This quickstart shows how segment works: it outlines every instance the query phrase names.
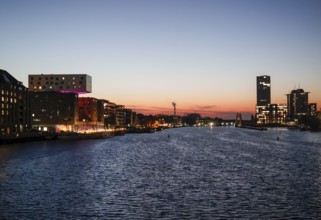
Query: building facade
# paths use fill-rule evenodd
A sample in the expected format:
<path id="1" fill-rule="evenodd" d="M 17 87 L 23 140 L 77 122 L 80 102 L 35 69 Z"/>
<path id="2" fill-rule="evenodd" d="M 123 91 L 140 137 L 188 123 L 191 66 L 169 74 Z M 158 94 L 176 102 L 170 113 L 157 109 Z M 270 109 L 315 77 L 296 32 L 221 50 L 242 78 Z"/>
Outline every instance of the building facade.
<path id="1" fill-rule="evenodd" d="M 103 101 L 104 111 L 104 123 L 105 129 L 110 129 L 114 130 L 116 127 L 116 104 L 107 100 L 105 100 Z"/>
<path id="2" fill-rule="evenodd" d="M 77 132 L 82 124 L 79 123 L 78 95 L 91 92 L 92 91 L 91 76 L 84 74 L 34 74 L 28 76 L 29 81 L 28 81 L 31 98 L 32 97 L 30 109 L 32 114 L 32 128 L 42 131 L 58 132 L 67 131 Z"/>
<path id="3" fill-rule="evenodd" d="M 90 75 L 84 74 L 34 74 L 28 76 L 29 91 L 57 91 L 63 93 L 75 93 L 79 94 L 90 93 L 92 92 L 92 79 Z"/>
<path id="4" fill-rule="evenodd" d="M 76 131 L 77 129 L 76 124 L 78 120 L 78 104 L 77 106 L 78 94 L 68 93 L 63 94 L 59 92 L 50 91 L 44 92 L 30 92 L 30 104 L 32 123 L 32 128 L 39 131 L 52 132 L 58 133 L 64 131 Z"/>
<path id="5" fill-rule="evenodd" d="M 126 127 L 126 113 L 125 106 L 123 105 L 116 105 L 115 109 L 116 117 L 116 129 L 122 129 Z"/>
<path id="6" fill-rule="evenodd" d="M 264 76 L 257 76 L 257 106 L 265 106 L 271 103 L 271 85 L 270 76 L 266 75 L 262 75 Z"/>
<path id="7" fill-rule="evenodd" d="M 5 70 L 0 70 L 0 136 L 6 137 L 9 136 L 15 136 L 26 132 L 30 130 L 30 116 L 29 101 L 28 90 L 22 83 L 17 80 Z"/>
<path id="8" fill-rule="evenodd" d="M 262 75 L 264 76 L 257 76 L 256 81 L 257 96 L 256 109 L 256 124 L 259 125 L 265 125 L 265 124 L 269 123 L 269 116 L 271 100 L 271 85 L 270 76 L 266 75 Z"/>
<path id="9" fill-rule="evenodd" d="M 104 124 L 103 117 L 102 112 L 103 114 L 103 107 L 102 103 L 98 99 L 89 97 L 79 97 L 78 99 L 79 119 L 78 127 L 80 132 L 84 131 L 96 131 L 103 130 L 104 128 Z"/>
<path id="10" fill-rule="evenodd" d="M 270 76 L 266 75 L 262 75 L 264 76 L 258 76 L 257 79 L 257 95 L 256 112 L 255 117 L 256 121 L 256 125 L 260 126 L 271 125 L 285 125 L 286 123 L 286 119 L 288 112 L 287 105 L 285 104 L 271 104 L 271 80 Z"/>
<path id="11" fill-rule="evenodd" d="M 134 112 L 130 109 L 124 109 L 125 113 L 125 124 L 126 128 L 129 128 L 136 127 L 136 113 Z"/>
<path id="12" fill-rule="evenodd" d="M 297 90 L 292 90 L 290 94 L 287 94 L 287 98 L 288 114 L 288 118 L 289 120 L 293 120 L 299 118 L 300 116 L 307 115 L 308 111 L 308 96 L 309 92 L 304 92 L 304 90 L 302 89 L 295 89 Z"/>
<path id="13" fill-rule="evenodd" d="M 317 108 L 317 104 L 315 103 L 309 103 L 308 106 L 308 115 L 315 116 L 316 116 Z"/>
<path id="14" fill-rule="evenodd" d="M 270 124 L 284 124 L 286 123 L 287 111 L 287 105 L 285 104 L 272 104 L 268 105 L 268 119 L 267 123 Z"/>

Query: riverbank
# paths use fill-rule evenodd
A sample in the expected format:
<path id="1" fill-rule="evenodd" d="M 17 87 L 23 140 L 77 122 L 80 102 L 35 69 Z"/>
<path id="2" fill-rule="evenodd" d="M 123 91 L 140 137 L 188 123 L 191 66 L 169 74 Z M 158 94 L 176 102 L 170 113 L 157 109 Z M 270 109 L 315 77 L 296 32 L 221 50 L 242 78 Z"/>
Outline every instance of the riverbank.
<path id="1" fill-rule="evenodd" d="M 265 127 L 261 127 L 247 126 L 241 126 L 236 128 L 242 128 L 255 130 L 264 131 L 269 130 Z"/>
<path id="2" fill-rule="evenodd" d="M 49 138 L 48 134 L 35 132 L 30 132 L 30 133 L 15 135 L 17 136 L 2 137 L 1 135 L 0 140 L 0 145 L 11 144 L 18 143 L 22 143 L 34 141 L 46 140 L 47 136 Z M 51 139 L 55 139 L 54 135 L 52 135 Z"/>
<path id="3" fill-rule="evenodd" d="M 36 132 L 32 132 L 24 134 L 16 135 L 17 136 L 1 137 L 0 140 L 0 145 L 13 144 L 18 143 L 22 143 L 35 141 L 54 140 L 58 139 L 63 140 L 71 140 L 92 139 L 101 139 L 110 138 L 115 136 L 124 134 L 124 132 L 120 131 L 114 131 L 110 132 L 100 132 L 84 133 L 70 132 L 56 133 Z"/>
<path id="4" fill-rule="evenodd" d="M 30 142 L 34 141 L 55 140 L 57 139 L 62 140 L 73 140 L 96 139 L 102 139 L 111 138 L 115 136 L 119 136 L 124 135 L 127 133 L 155 133 L 156 129 L 146 128 L 144 129 L 134 129 L 122 130 L 110 131 L 94 132 L 88 133 L 66 132 L 59 133 L 37 132 L 31 132 L 29 133 L 12 136 L 6 137 L 0 137 L 0 145 L 5 145 L 10 144 Z"/>

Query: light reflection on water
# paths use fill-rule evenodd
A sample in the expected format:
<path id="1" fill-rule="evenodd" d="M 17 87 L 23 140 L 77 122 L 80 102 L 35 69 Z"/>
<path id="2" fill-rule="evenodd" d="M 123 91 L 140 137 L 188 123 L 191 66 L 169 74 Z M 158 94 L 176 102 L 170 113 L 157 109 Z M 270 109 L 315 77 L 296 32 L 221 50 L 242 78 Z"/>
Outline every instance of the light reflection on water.
<path id="1" fill-rule="evenodd" d="M 283 129 L 272 129 L 268 131 L 260 131 L 232 128 L 181 128 L 167 130 L 153 134 L 133 134 L 102 140 L 33 142 L 20 145 L 0 146 L 0 219 L 52 218 L 95 219 L 193 219 L 238 218 L 321 219 L 321 133 L 290 131 Z"/>

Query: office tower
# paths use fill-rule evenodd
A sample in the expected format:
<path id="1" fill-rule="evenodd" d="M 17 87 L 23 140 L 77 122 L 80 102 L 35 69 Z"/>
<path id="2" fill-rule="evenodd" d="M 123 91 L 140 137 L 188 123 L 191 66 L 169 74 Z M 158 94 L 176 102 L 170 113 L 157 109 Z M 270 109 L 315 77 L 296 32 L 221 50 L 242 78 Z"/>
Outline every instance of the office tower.
<path id="1" fill-rule="evenodd" d="M 29 103 L 28 90 L 22 83 L 17 80 L 5 70 L 0 70 L 0 136 L 17 136 L 21 133 L 27 132 L 30 128 L 30 118 Z"/>
<path id="2" fill-rule="evenodd" d="M 288 113 L 288 117 L 291 121 L 292 120 L 303 115 L 307 115 L 308 111 L 308 96 L 309 92 L 304 92 L 304 90 L 302 89 L 295 89 L 297 90 L 292 90 L 290 94 L 287 94 L 287 99 Z"/>
<path id="3" fill-rule="evenodd" d="M 266 75 L 262 75 L 264 76 L 257 76 L 257 95 L 256 114 L 256 124 L 259 125 L 263 125 L 269 123 L 270 123 L 269 117 L 271 97 L 270 82 L 270 76 Z"/>
<path id="4" fill-rule="evenodd" d="M 264 76 L 257 76 L 257 106 L 263 106 L 267 105 L 271 103 L 271 91 L 270 76 L 266 75 L 262 75 Z"/>

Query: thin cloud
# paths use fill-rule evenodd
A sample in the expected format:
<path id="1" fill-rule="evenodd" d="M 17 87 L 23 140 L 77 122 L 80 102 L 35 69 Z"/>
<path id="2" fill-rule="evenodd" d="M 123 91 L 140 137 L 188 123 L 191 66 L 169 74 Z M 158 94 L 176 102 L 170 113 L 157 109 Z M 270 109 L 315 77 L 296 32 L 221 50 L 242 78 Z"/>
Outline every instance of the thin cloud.
<path id="1" fill-rule="evenodd" d="M 197 106 L 193 106 L 197 109 L 212 109 L 217 107 L 217 105 L 204 105 L 206 106 L 200 105 L 195 105 Z"/>

